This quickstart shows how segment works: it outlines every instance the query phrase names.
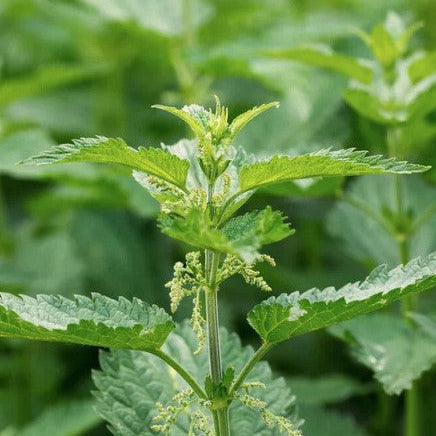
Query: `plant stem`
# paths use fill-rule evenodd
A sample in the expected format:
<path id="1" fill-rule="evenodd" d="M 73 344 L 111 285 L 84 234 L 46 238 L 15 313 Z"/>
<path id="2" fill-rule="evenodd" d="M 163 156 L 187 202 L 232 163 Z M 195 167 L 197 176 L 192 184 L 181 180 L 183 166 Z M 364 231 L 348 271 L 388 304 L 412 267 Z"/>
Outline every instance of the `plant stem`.
<path id="1" fill-rule="evenodd" d="M 222 362 L 220 346 L 218 302 L 218 289 L 217 276 L 220 259 L 220 254 L 212 250 L 205 250 L 205 274 L 207 285 L 205 290 L 206 318 L 208 339 L 209 359 L 210 375 L 213 385 L 218 386 L 222 380 Z M 229 416 L 228 405 L 226 405 L 212 412 L 213 417 L 216 436 L 230 436 Z M 214 184 L 209 182 L 207 196 L 207 207 L 210 219 L 213 219 L 215 212 L 213 202 Z"/>
<path id="2" fill-rule="evenodd" d="M 419 412 L 419 392 L 416 380 L 412 385 L 410 390 L 405 392 L 405 427 L 404 431 L 405 436 L 421 436 Z M 399 127 L 392 127 L 387 129 L 387 142 L 390 156 L 400 158 L 400 147 L 401 131 Z M 402 225 L 404 217 L 404 193 L 401 175 L 395 175 L 395 193 L 398 221 Z M 411 231 L 406 233 L 400 228 L 398 243 L 400 259 L 401 263 L 406 264 L 410 259 L 409 247 Z M 408 312 L 414 310 L 415 304 L 415 298 L 412 296 L 407 296 L 401 300 L 401 312 L 405 318 Z"/>
<path id="3" fill-rule="evenodd" d="M 256 351 L 250 359 L 245 365 L 238 376 L 230 390 L 229 394 L 231 395 L 235 393 L 239 389 L 246 378 L 250 372 L 261 358 L 268 352 L 271 347 L 271 344 L 263 343 L 261 347 Z"/>
<path id="4" fill-rule="evenodd" d="M 170 356 L 163 351 L 159 349 L 157 350 L 148 350 L 151 354 L 155 355 L 164 361 L 178 373 L 187 383 L 199 397 L 203 399 L 208 399 L 206 394 L 192 376 L 176 361 Z"/>
<path id="5" fill-rule="evenodd" d="M 220 345 L 219 328 L 218 300 L 217 296 L 218 292 L 218 287 L 216 282 L 216 278 L 219 262 L 219 254 L 210 250 L 206 250 L 205 254 L 206 258 L 205 266 L 205 270 L 208 283 L 208 288 L 205 293 L 206 299 L 206 314 L 208 338 L 209 356 L 210 376 L 214 386 L 218 386 L 222 379 L 222 365 Z M 228 411 L 228 406 L 225 406 L 213 412 L 217 414 L 214 418 L 215 431 L 217 436 L 226 436 L 230 435 Z"/>

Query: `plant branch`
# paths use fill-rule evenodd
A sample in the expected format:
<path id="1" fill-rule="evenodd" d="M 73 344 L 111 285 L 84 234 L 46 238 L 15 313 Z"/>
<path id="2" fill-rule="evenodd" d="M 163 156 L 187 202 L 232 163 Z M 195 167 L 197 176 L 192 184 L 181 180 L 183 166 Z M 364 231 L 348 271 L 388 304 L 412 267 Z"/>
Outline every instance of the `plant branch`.
<path id="1" fill-rule="evenodd" d="M 229 392 L 230 396 L 231 396 L 239 389 L 246 378 L 254 367 L 270 349 L 272 345 L 267 343 L 263 343 L 261 347 L 254 353 L 250 359 L 245 365 L 239 374 L 232 386 Z"/>
<path id="2" fill-rule="evenodd" d="M 165 362 L 171 367 L 182 377 L 198 396 L 202 399 L 207 399 L 207 395 L 193 377 L 176 361 L 170 356 L 166 353 L 160 349 L 154 350 L 147 351 L 158 357 Z"/>

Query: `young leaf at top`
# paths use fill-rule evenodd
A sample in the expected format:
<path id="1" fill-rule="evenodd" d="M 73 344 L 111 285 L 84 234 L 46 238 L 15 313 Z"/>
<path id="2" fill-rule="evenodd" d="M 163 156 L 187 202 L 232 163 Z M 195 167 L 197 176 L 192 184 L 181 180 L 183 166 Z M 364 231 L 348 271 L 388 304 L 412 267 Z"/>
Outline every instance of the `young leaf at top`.
<path id="1" fill-rule="evenodd" d="M 412 35 L 423 26 L 421 23 L 415 23 L 408 27 L 405 26 L 400 16 L 393 12 L 388 12 L 385 22 L 376 25 L 369 34 L 357 28 L 355 32 L 365 43 L 371 50 L 376 58 L 384 67 L 389 68 L 396 60 L 402 56 Z"/>
<path id="2" fill-rule="evenodd" d="M 4 293 L 0 293 L 0 337 L 71 343 L 112 348 L 124 348 L 142 350 L 152 350 L 160 348 L 174 327 L 171 317 L 162 309 L 147 304 L 138 299 L 134 299 L 130 302 L 121 296 L 117 301 L 95 293 L 91 298 L 77 295 L 73 301 L 61 296 L 49 295 L 39 295 L 35 298 Z"/>
<path id="3" fill-rule="evenodd" d="M 236 117 L 229 126 L 228 119 L 228 109 L 222 106 L 216 96 L 217 101 L 215 114 L 211 109 L 207 110 L 201 106 L 197 105 L 193 105 L 185 106 L 181 109 L 163 105 L 154 105 L 152 107 L 166 111 L 178 117 L 187 123 L 201 142 L 209 134 L 212 138 L 212 142 L 216 145 L 223 144 L 228 145 L 245 125 L 257 116 L 271 108 L 280 106 L 278 102 L 273 102 L 255 107 Z"/>
<path id="4" fill-rule="evenodd" d="M 356 151 L 355 149 L 337 150 L 324 149 L 319 151 L 293 157 L 282 155 L 275 156 L 268 160 L 264 160 L 242 166 L 239 171 L 239 193 L 292 180 L 315 177 L 348 176 L 391 173 L 404 174 L 423 172 L 431 167 L 413 164 L 393 159 L 386 159 L 379 155 L 373 156 L 367 156 L 367 151 Z"/>
<path id="5" fill-rule="evenodd" d="M 213 228 L 208 221 L 201 210 L 197 209 L 190 210 L 186 217 L 161 214 L 159 222 L 162 232 L 173 238 L 199 248 L 215 250 L 219 252 L 237 255 L 247 262 L 253 261 L 258 255 L 257 251 L 261 246 L 281 240 L 295 233 L 284 220 L 282 214 L 268 207 L 261 211 L 255 211 L 230 219 L 222 229 Z"/>
<path id="6" fill-rule="evenodd" d="M 311 46 L 298 47 L 280 50 L 271 50 L 263 52 L 267 57 L 281 59 L 285 59 L 301 61 L 311 65 L 328 69 L 342 74 L 350 78 L 366 84 L 370 84 L 373 78 L 373 72 L 371 67 L 362 60 L 352 58 L 348 56 L 339 54 L 332 51 L 329 47 L 321 45 L 309 45 Z"/>
<path id="7" fill-rule="evenodd" d="M 235 118 L 232 122 L 229 127 L 231 134 L 232 139 L 253 119 L 262 113 L 272 108 L 279 108 L 279 102 L 270 102 L 272 103 L 263 104 L 259 106 L 254 107 L 251 109 L 241 114 Z"/>
<path id="8" fill-rule="evenodd" d="M 405 265 L 401 265 L 389 271 L 384 265 L 377 268 L 362 282 L 350 283 L 337 290 L 332 287 L 323 290 L 312 289 L 302 293 L 283 294 L 277 297 L 273 297 L 254 307 L 248 315 L 248 319 L 250 324 L 266 343 L 272 344 L 280 342 L 295 336 L 326 327 L 381 308 L 394 301 L 406 295 L 413 294 L 430 289 L 436 285 L 436 251 L 428 256 L 415 259 Z"/>
<path id="9" fill-rule="evenodd" d="M 73 140 L 72 144 L 64 144 L 53 147 L 47 151 L 24 161 L 21 163 L 34 164 L 44 164 L 78 162 L 89 162 L 119 164 L 157 177 L 166 181 L 182 189 L 185 189 L 187 175 L 189 168 L 189 162 L 159 148 L 148 147 L 150 148 L 139 147 L 138 150 L 130 147 L 120 138 L 108 138 L 100 136 L 95 138 L 84 138 Z"/>

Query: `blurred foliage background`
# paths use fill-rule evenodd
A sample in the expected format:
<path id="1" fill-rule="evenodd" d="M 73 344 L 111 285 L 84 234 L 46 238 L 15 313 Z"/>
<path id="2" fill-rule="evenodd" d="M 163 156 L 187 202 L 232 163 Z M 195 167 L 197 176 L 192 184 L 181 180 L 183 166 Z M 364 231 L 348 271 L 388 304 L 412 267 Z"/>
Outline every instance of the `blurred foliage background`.
<path id="1" fill-rule="evenodd" d="M 0 9 L 0 289 L 21 293 L 87 294 L 96 291 L 113 296 L 138 297 L 168 308 L 168 296 L 163 284 L 172 277 L 172 266 L 189 249 L 160 234 L 155 222 L 157 204 L 123 169 L 81 164 L 46 167 L 15 166 L 15 162 L 72 138 L 100 135 L 123 137 L 130 146 L 170 144 L 189 134 L 181 122 L 149 107 L 154 103 L 213 105 L 215 93 L 231 110 L 231 117 L 257 104 L 279 99 L 281 106 L 256 120 L 237 139 L 250 153 L 283 152 L 293 154 L 325 148 L 357 148 L 387 154 L 384 132 L 380 126 L 357 115 L 341 98 L 347 81 L 342 76 L 295 62 L 263 58 L 261 50 L 285 48 L 305 43 L 325 43 L 348 55 L 368 56 L 368 49 L 352 32 L 353 26 L 369 30 L 393 9 L 408 22 L 423 21 L 424 27 L 412 38 L 411 49 L 436 50 L 436 3 L 429 0 L 61 0 L 1 0 Z M 340 284 L 361 279 L 378 263 L 399 264 L 398 253 L 383 229 L 339 198 L 344 190 L 384 211 L 391 209 L 391 179 L 378 177 L 344 181 L 338 180 L 294 186 L 292 191 L 257 194 L 247 207 L 268 203 L 284 210 L 297 230 L 296 236 L 269 249 L 279 265 L 262 271 L 276 293 Z M 403 397 L 384 398 L 371 372 L 353 360 L 342 340 L 324 331 L 296 339 L 277 348 L 268 356 L 275 370 L 287 378 L 297 397 L 306 435 L 402 435 Z M 89 397 L 91 369 L 98 367 L 97 352 L 93 349 L 3 340 L 0 345 L 0 435 L 108 435 L 105 425 L 94 415 Z M 221 292 L 223 324 L 240 334 L 245 344 L 257 341 L 245 320 L 245 313 L 265 296 L 236 279 L 228 283 Z M 413 213 L 436 205 L 436 170 L 406 181 L 407 208 Z M 407 157 L 418 163 L 436 164 L 436 112 L 429 111 L 426 125 L 411 133 L 421 140 Z M 436 433 L 436 372 L 429 369 L 420 381 L 425 408 L 420 414 L 428 435 Z M 415 236 L 411 248 L 413 256 L 436 250 L 436 215 L 431 215 Z M 436 307 L 436 297 L 430 293 L 419 301 L 424 311 Z M 397 362 L 421 350 L 405 347 Z M 426 369 L 436 362 L 436 350 L 430 358 Z"/>

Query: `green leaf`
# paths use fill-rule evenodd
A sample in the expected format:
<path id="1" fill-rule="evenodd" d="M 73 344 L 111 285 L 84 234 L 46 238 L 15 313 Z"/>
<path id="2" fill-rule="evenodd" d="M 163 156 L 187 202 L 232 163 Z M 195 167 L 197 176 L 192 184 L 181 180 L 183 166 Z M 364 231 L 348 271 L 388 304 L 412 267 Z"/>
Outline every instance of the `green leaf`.
<path id="1" fill-rule="evenodd" d="M 228 239 L 223 232 L 212 227 L 204 215 L 202 210 L 196 208 L 190 210 L 186 216 L 184 217 L 174 215 L 162 214 L 159 217 L 159 226 L 162 232 L 175 239 L 179 240 L 196 247 L 204 249 L 211 249 L 223 252 L 231 252 L 236 255 L 235 250 Z"/>
<path id="2" fill-rule="evenodd" d="M 176 108 L 176 107 L 161 105 L 158 104 L 151 107 L 162 110 L 172 114 L 183 120 L 190 127 L 197 137 L 202 138 L 205 134 L 206 126 L 209 120 L 210 114 L 207 110 L 200 106 L 196 105 L 185 106 L 181 109 Z"/>
<path id="3" fill-rule="evenodd" d="M 385 22 L 377 25 L 372 29 L 371 35 L 356 29 L 356 34 L 365 42 L 372 51 L 374 55 L 384 67 L 391 67 L 394 63 L 405 51 L 412 35 L 423 26 L 421 23 L 414 23 L 407 28 L 399 15 L 394 12 L 388 12 Z"/>
<path id="4" fill-rule="evenodd" d="M 374 89 L 352 86 L 345 90 L 343 95 L 348 104 L 360 114 L 365 117 L 375 122 L 383 124 L 396 124 L 405 122 L 409 118 L 410 114 L 409 111 L 405 105 L 400 105 L 396 102 L 386 101 L 388 102 L 381 101 L 378 91 Z"/>
<path id="5" fill-rule="evenodd" d="M 254 211 L 241 216 L 235 217 L 228 221 L 222 229 L 213 228 L 204 215 L 204 212 L 198 209 L 191 209 L 185 217 L 161 214 L 159 224 L 162 232 L 173 238 L 198 248 L 215 250 L 224 253 L 233 254 L 239 256 L 249 263 L 259 255 L 257 251 L 261 246 L 275 242 L 292 235 L 294 231 L 285 223 L 282 214 L 268 207 L 261 211 Z"/>
<path id="6" fill-rule="evenodd" d="M 84 138 L 73 140 L 72 144 L 64 144 L 54 147 L 43 153 L 26 160 L 22 163 L 33 164 L 44 164 L 78 162 L 86 162 L 109 163 L 122 165 L 160 178 L 182 189 L 185 188 L 187 175 L 189 168 L 189 162 L 159 148 L 147 148 L 141 147 L 137 150 L 128 146 L 122 139 L 108 138 L 100 136 L 95 138 Z"/>
<path id="7" fill-rule="evenodd" d="M 287 380 L 297 398 L 298 404 L 313 405 L 323 405 L 341 402 L 353 397 L 368 393 L 370 389 L 370 387 L 361 383 L 356 380 L 341 374 L 331 374 L 320 377 L 292 377 Z"/>
<path id="8" fill-rule="evenodd" d="M 258 188 L 292 180 L 316 177 L 339 176 L 347 176 L 390 173 L 407 174 L 426 171 L 429 167 L 415 164 L 411 164 L 393 159 L 386 159 L 379 155 L 366 157 L 367 151 L 356 151 L 352 149 L 334 151 L 329 149 L 324 149 L 319 151 L 294 157 L 283 155 L 277 155 L 268 160 L 255 162 L 241 167 L 239 174 L 240 193 Z"/>
<path id="9" fill-rule="evenodd" d="M 267 186 L 259 191 L 266 194 L 276 196 L 299 197 L 308 197 L 312 198 L 327 197 L 336 197 L 339 191 L 341 192 L 344 181 L 344 177 L 331 177 L 327 178 L 322 178 L 306 179 L 287 182 Z"/>
<path id="10" fill-rule="evenodd" d="M 264 52 L 265 56 L 281 59 L 287 59 L 299 61 L 315 66 L 325 68 L 339 73 L 356 80 L 365 84 L 370 84 L 373 78 L 373 73 L 372 69 L 368 64 L 361 60 L 355 59 L 351 57 L 333 52 L 329 47 L 321 45 L 311 45 L 309 46 L 299 47 L 281 50 L 273 50 Z"/>
<path id="11" fill-rule="evenodd" d="M 235 137 L 250 121 L 262 113 L 272 108 L 279 108 L 279 102 L 270 102 L 272 103 L 263 104 L 259 106 L 254 107 L 251 109 L 239 115 L 234 119 L 229 127 L 231 134 L 231 138 Z"/>
<path id="12" fill-rule="evenodd" d="M 272 344 L 280 342 L 295 336 L 326 327 L 381 308 L 402 297 L 430 289 L 436 285 L 436 251 L 426 257 L 415 259 L 404 266 L 401 265 L 391 270 L 384 265 L 378 267 L 362 282 L 350 283 L 337 290 L 331 286 L 323 290 L 312 289 L 302 293 L 283 294 L 278 297 L 273 297 L 254 307 L 248 315 L 248 321 L 265 342 Z"/>
<path id="13" fill-rule="evenodd" d="M 39 436 L 43 435 L 58 436 L 75 436 L 83 434 L 96 426 L 101 420 L 94 410 L 94 405 L 92 400 L 75 400 L 55 405 L 48 408 L 37 418 L 29 424 L 22 428 L 17 432 L 13 432 L 11 436 Z"/>
<path id="14" fill-rule="evenodd" d="M 74 165 L 65 165 L 61 167 L 51 167 L 15 165 L 19 161 L 23 161 L 36 153 L 40 153 L 44 151 L 48 148 L 54 146 L 53 140 L 41 129 L 32 128 L 18 131 L 0 138 L 0 173 L 8 175 L 15 178 L 24 179 L 31 179 L 40 178 L 45 179 L 71 176 L 85 178 L 94 178 L 96 173 L 95 168 L 91 168 L 91 165 L 82 166 Z"/>
<path id="15" fill-rule="evenodd" d="M 352 417 L 344 414 L 322 408 L 317 406 L 309 405 L 299 405 L 298 407 L 300 415 L 305 421 L 301 429 L 304 436 L 366 436 L 367 434 L 355 421 Z"/>
<path id="16" fill-rule="evenodd" d="M 169 38 L 173 38 L 183 34 L 185 28 L 183 2 L 182 0 L 160 0 L 158 4 L 152 0 L 125 0 L 121 2 L 118 0 L 81 0 L 94 8 L 104 17 L 112 21 L 123 23 L 127 26 L 134 22 L 141 29 L 156 33 Z M 209 18 L 214 9 L 205 2 L 200 0 L 193 0 L 190 18 L 192 26 L 196 27 L 200 25 Z M 155 43 L 150 48 L 155 49 Z M 134 33 L 130 28 L 130 32 Z"/>
<path id="17" fill-rule="evenodd" d="M 361 363 L 373 371 L 375 377 L 382 385 L 387 394 L 400 394 L 403 390 L 410 389 L 414 380 L 419 379 L 423 372 L 431 368 L 436 362 L 436 343 L 434 339 L 416 329 L 411 323 L 397 316 L 385 314 L 376 314 L 364 317 L 335 326 L 330 329 L 333 334 L 343 339 L 350 344 L 352 355 Z"/>
<path id="18" fill-rule="evenodd" d="M 232 218 L 223 228 L 223 232 L 232 243 L 237 246 L 243 246 L 245 241 L 247 241 L 247 245 L 254 244 L 256 248 L 265 245 L 279 241 L 295 233 L 295 230 L 291 229 L 288 223 L 285 223 L 286 217 L 282 216 L 281 212 L 273 211 L 270 206 L 261 211 L 253 211 L 237 217 Z"/>
<path id="19" fill-rule="evenodd" d="M 421 330 L 431 337 L 431 338 L 436 339 L 436 314 L 432 313 L 428 314 L 414 313 L 409 313 L 408 316 L 410 318 L 421 328 Z"/>
<path id="20" fill-rule="evenodd" d="M 6 105 L 16 100 L 31 96 L 38 94 L 44 93 L 53 89 L 86 79 L 92 78 L 96 76 L 101 75 L 104 70 L 101 66 L 87 66 L 65 65 L 54 65 L 42 68 L 39 70 L 22 78 L 16 78 L 4 81 L 0 85 L 0 106 Z"/>
<path id="21" fill-rule="evenodd" d="M 422 53 L 415 58 L 415 56 L 413 60 L 410 64 L 408 71 L 410 80 L 415 84 L 420 81 L 433 74 L 436 73 L 436 51 L 432 52 Z"/>
<path id="22" fill-rule="evenodd" d="M 396 179 L 389 176 L 379 176 L 355 179 L 349 186 L 344 198 L 336 203 L 327 216 L 327 228 L 330 234 L 338 239 L 340 248 L 349 256 L 361 262 L 370 268 L 383 262 L 393 266 L 401 262 L 400 254 L 398 249 L 397 228 L 410 233 L 409 244 L 409 250 L 411 258 L 430 253 L 436 246 L 436 234 L 433 230 L 436 226 L 436 189 L 419 176 L 411 176 L 407 178 L 407 183 L 402 183 L 402 195 L 404 207 L 404 213 L 400 218 L 396 198 Z"/>
<path id="23" fill-rule="evenodd" d="M 172 319 L 164 310 L 154 306 L 150 306 L 138 299 L 133 299 L 132 303 L 121 296 L 117 301 L 94 293 L 91 298 L 77 295 L 73 301 L 61 296 L 49 295 L 39 295 L 35 298 L 4 293 L 0 293 L 0 337 L 30 339 L 35 340 L 60 342 L 116 348 L 124 348 L 144 350 L 160 348 L 174 327 Z"/>
<path id="24" fill-rule="evenodd" d="M 170 368 L 155 356 L 145 353 L 126 350 L 100 352 L 101 371 L 94 372 L 93 377 L 96 388 L 97 410 L 101 416 L 109 422 L 112 433 L 118 436 L 136 436 L 140 434 L 152 434 L 150 427 L 152 418 L 157 415 L 156 401 L 166 404 L 176 393 L 186 388 L 185 382 Z M 183 361 L 199 383 L 204 383 L 208 370 L 208 353 L 192 356 L 197 347 L 197 341 L 187 321 L 169 337 L 163 348 L 177 361 Z M 266 389 L 257 389 L 252 391 L 259 399 L 267 402 L 270 409 L 277 414 L 287 416 L 295 400 L 283 378 L 274 378 L 267 362 L 260 362 L 249 375 L 247 381 L 260 381 L 266 384 Z M 236 401 L 230 406 L 230 422 L 232 434 L 253 434 L 261 436 L 280 436 L 279 430 L 266 429 L 260 415 Z M 232 366 L 237 374 L 253 353 L 251 347 L 243 347 L 238 337 L 221 329 L 221 349 L 224 367 Z M 181 414 L 175 424 L 170 436 L 187 436 L 190 418 L 185 414 Z"/>

